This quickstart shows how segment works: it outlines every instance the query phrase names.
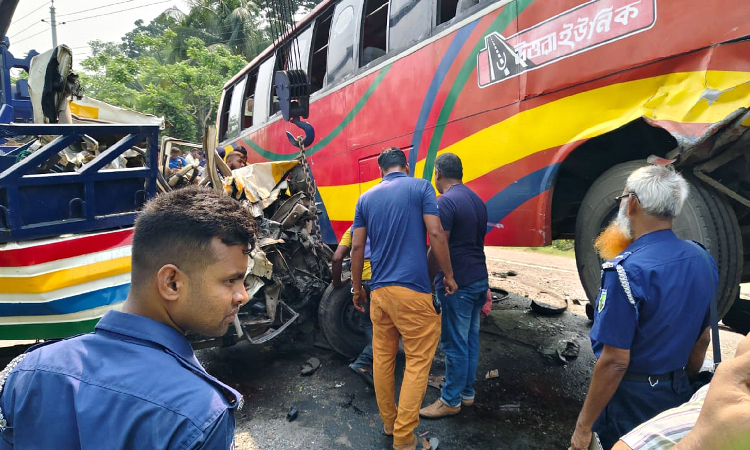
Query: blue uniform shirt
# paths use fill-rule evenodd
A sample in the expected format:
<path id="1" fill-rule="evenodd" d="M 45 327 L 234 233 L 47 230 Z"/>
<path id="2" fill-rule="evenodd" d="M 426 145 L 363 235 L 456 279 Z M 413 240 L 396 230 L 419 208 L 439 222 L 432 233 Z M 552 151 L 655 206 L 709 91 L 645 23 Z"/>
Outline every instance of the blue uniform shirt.
<path id="1" fill-rule="evenodd" d="M 599 357 L 604 345 L 631 350 L 629 370 L 636 373 L 649 374 L 664 374 L 684 367 L 699 336 L 709 325 L 709 304 L 718 287 L 718 271 L 714 260 L 704 249 L 692 242 L 679 239 L 670 229 L 647 234 L 639 238 L 614 259 L 603 265 L 602 284 L 594 308 L 594 321 L 590 335 L 595 356 Z M 622 282 L 622 272 L 626 277 L 626 284 L 630 291 L 630 299 Z"/>
<path id="2" fill-rule="evenodd" d="M 393 172 L 386 175 L 380 183 L 363 194 L 357 202 L 352 230 L 365 227 L 371 244 L 372 289 L 388 286 L 402 286 L 419 292 L 428 293 L 432 292 L 427 263 L 426 229 L 424 224 L 423 215 L 438 215 L 438 210 L 435 191 L 430 183 L 424 179 L 412 178 L 401 172 Z"/>
<path id="3" fill-rule="evenodd" d="M 100 449 L 104 450 L 183 449 L 233 449 L 234 411 L 242 402 L 240 394 L 205 372 L 184 336 L 171 327 L 144 317 L 110 310 L 99 322 L 94 333 L 46 345 L 29 352 L 10 374 L 0 396 L 0 409 L 8 425 L 0 433 L 0 449 Z"/>

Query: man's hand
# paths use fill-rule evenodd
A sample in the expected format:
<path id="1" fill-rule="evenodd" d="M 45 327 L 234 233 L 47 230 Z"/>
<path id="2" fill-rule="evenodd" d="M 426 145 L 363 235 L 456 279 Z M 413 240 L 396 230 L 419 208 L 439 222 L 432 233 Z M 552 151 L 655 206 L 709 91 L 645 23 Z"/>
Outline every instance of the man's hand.
<path id="1" fill-rule="evenodd" d="M 364 306 L 367 302 L 367 297 L 364 288 L 360 287 L 360 289 L 354 291 L 353 298 L 353 302 L 355 309 L 363 313 L 365 312 Z"/>
<path id="2" fill-rule="evenodd" d="M 457 284 L 454 279 L 453 276 L 446 276 L 443 278 L 443 282 L 445 290 L 446 295 L 451 295 L 455 293 L 458 288 Z"/>
<path id="3" fill-rule="evenodd" d="M 592 432 L 590 429 L 586 430 L 579 426 L 577 426 L 573 435 L 571 439 L 571 450 L 588 450 L 592 439 Z"/>

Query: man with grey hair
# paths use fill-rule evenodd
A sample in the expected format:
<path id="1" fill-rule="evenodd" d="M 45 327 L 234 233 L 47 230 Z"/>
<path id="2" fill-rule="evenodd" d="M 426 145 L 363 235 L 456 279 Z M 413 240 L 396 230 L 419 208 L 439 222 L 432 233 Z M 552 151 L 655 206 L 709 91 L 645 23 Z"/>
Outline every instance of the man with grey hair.
<path id="1" fill-rule="evenodd" d="M 703 362 L 709 341 L 709 304 L 718 287 L 718 273 L 715 261 L 701 245 L 677 238 L 672 229 L 672 221 L 679 213 L 689 193 L 688 184 L 682 176 L 668 166 L 647 166 L 636 170 L 628 177 L 623 193 L 615 199 L 619 204 L 618 216 L 596 240 L 595 246 L 604 260 L 601 287 L 595 303 L 594 322 L 590 334 L 593 350 L 597 360 L 586 399 L 579 415 L 570 446 L 575 450 L 589 448 L 593 431 L 598 434 L 603 448 L 610 449 L 618 439 L 641 423 L 666 410 L 684 403 L 691 397 L 690 377 L 697 374 Z"/>

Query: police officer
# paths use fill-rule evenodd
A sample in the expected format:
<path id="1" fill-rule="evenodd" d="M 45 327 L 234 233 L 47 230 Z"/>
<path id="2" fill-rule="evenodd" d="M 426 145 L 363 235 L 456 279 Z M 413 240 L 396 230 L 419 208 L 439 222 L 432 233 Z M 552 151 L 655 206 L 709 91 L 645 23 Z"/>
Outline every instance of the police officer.
<path id="1" fill-rule="evenodd" d="M 628 178 L 623 193 L 615 199 L 621 204 L 617 218 L 596 240 L 595 245 L 604 259 L 612 258 L 603 264 L 601 288 L 595 303 L 594 323 L 590 335 L 594 353 L 597 358 L 588 393 L 571 440 L 573 450 L 589 448 L 593 430 L 598 434 L 603 448 L 610 449 L 622 435 L 659 413 L 687 401 L 692 393 L 688 376 L 696 374 L 701 367 L 709 341 L 709 304 L 717 289 L 718 273 L 715 262 L 704 248 L 695 243 L 677 238 L 671 229 L 673 219 L 680 211 L 690 190 L 683 177 L 667 166 L 647 166 L 634 171 Z"/>
<path id="2" fill-rule="evenodd" d="M 132 247 L 131 289 L 121 311 L 109 310 L 98 323 L 93 333 L 39 347 L 16 358 L 0 375 L 0 444 L 0 449 L 82 449 L 105 448 L 125 450 L 158 449 L 233 449 L 234 412 L 241 404 L 240 394 L 208 374 L 197 360 L 185 335 L 190 332 L 206 336 L 223 336 L 248 296 L 243 285 L 248 263 L 247 249 L 253 246 L 255 221 L 235 201 L 205 188 L 190 187 L 165 194 L 148 203 L 136 222 Z"/>

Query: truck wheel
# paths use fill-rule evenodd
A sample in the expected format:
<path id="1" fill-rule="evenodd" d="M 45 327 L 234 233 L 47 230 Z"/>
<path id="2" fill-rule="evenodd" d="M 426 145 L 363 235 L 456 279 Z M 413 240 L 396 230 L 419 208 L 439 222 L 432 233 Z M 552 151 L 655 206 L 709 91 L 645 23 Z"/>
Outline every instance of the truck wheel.
<path id="1" fill-rule="evenodd" d="M 719 286 L 717 301 L 719 317 L 723 317 L 737 297 L 742 267 L 742 244 L 739 226 L 734 212 L 723 195 L 702 183 L 690 175 L 685 175 L 691 190 L 680 214 L 674 221 L 673 229 L 678 237 L 685 239 L 690 239 L 703 243 L 717 262 L 719 271 Z M 628 176 L 636 169 L 645 165 L 646 161 L 631 161 L 614 166 L 603 174 L 592 184 L 583 200 L 579 210 L 576 222 L 575 254 L 580 279 L 590 301 L 594 299 L 600 286 L 601 267 L 602 261 L 593 247 L 593 242 L 599 234 L 617 214 L 617 206 L 613 198 L 621 194 Z"/>
<path id="2" fill-rule="evenodd" d="M 750 300 L 738 298 L 723 318 L 723 323 L 739 333 L 746 335 L 750 332 Z"/>
<path id="3" fill-rule="evenodd" d="M 326 289 L 319 304 L 318 317 L 320 327 L 330 346 L 338 353 L 348 358 L 356 358 L 368 343 L 360 322 L 360 313 L 354 308 L 351 291 L 351 280 L 339 288 L 335 288 L 331 285 Z"/>

